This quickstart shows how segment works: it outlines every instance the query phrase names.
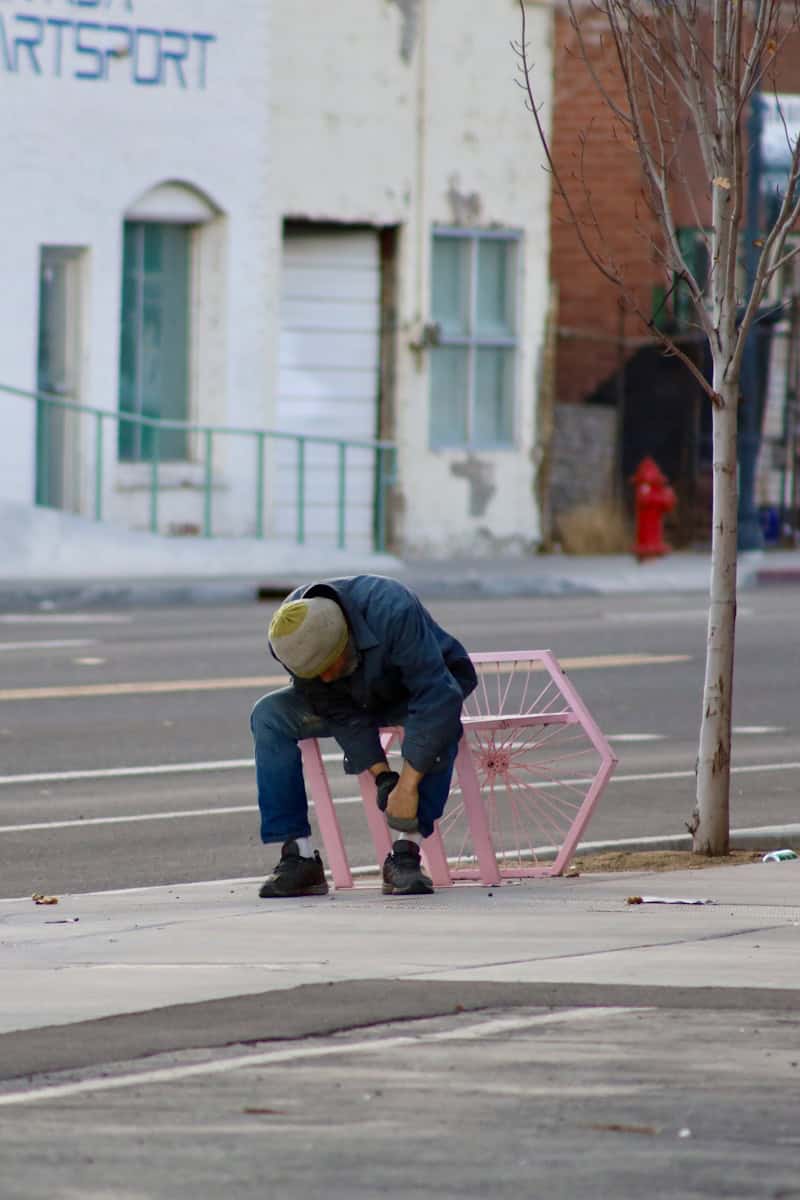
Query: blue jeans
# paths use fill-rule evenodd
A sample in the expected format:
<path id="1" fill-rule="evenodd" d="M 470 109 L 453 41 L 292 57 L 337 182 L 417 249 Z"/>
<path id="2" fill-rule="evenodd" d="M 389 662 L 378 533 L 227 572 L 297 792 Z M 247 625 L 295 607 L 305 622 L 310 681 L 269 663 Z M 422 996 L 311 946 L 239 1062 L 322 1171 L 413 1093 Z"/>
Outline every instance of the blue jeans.
<path id="1" fill-rule="evenodd" d="M 251 716 L 251 728 L 254 740 L 257 788 L 261 821 L 260 834 L 263 843 L 282 843 L 295 838 L 309 836 L 308 804 L 298 743 L 302 739 L 334 736 L 327 721 L 311 712 L 298 692 L 291 686 L 262 697 L 254 706 Z M 418 822 L 421 835 L 427 838 L 433 831 L 434 823 L 443 813 L 448 796 L 458 744 L 454 742 L 444 753 L 435 771 L 424 776 L 419 786 Z M 404 712 L 394 711 L 376 720 L 376 727 L 402 724 Z"/>

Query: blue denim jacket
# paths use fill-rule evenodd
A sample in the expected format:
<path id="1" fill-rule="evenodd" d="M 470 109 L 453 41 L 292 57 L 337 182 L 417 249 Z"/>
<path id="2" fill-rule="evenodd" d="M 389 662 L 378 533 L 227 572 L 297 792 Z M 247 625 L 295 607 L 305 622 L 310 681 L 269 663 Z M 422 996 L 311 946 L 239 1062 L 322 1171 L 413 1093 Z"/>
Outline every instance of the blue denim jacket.
<path id="1" fill-rule="evenodd" d="M 373 574 L 318 582 L 295 589 L 287 600 L 318 595 L 333 598 L 345 612 L 359 662 L 353 674 L 332 683 L 292 678 L 293 686 L 303 693 L 312 711 L 328 721 L 332 735 L 345 753 L 345 770 L 357 774 L 384 758 L 377 730 L 381 724 L 404 724 L 403 758 L 424 775 L 446 764 L 446 749 L 459 740 L 462 730 L 460 715 L 464 698 L 476 688 L 476 674 L 463 645 L 439 626 L 412 591 L 395 580 Z"/>

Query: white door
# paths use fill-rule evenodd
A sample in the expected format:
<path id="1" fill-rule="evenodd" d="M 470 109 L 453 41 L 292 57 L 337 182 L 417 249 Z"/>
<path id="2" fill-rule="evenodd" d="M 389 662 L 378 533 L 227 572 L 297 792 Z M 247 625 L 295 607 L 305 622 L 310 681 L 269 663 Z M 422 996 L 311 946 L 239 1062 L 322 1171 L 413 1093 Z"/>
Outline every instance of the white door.
<path id="1" fill-rule="evenodd" d="M 302 463 L 295 442 L 279 443 L 274 456 L 273 518 L 276 536 L 295 539 L 301 527 L 304 540 L 311 545 L 345 545 L 350 551 L 373 549 L 376 467 L 374 450 L 348 448 L 343 459 L 337 446 L 312 441 L 314 434 L 343 439 L 374 439 L 376 435 L 379 376 L 380 326 L 380 262 L 378 234 L 372 231 L 326 230 L 286 232 L 283 241 L 279 377 L 275 429 L 307 435 Z"/>
<path id="2" fill-rule="evenodd" d="M 36 504 L 80 512 L 80 414 L 65 405 L 80 403 L 80 377 L 83 304 L 82 290 L 84 249 L 79 247 L 42 246 L 40 252 L 37 391 L 52 399 L 42 398 L 37 402 L 36 457 Z"/>

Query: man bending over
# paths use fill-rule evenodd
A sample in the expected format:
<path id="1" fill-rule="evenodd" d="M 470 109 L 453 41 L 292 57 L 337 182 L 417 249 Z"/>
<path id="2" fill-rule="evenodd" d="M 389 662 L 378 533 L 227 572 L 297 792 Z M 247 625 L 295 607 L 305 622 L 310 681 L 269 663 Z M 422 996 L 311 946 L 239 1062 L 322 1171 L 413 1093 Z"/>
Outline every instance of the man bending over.
<path id="1" fill-rule="evenodd" d="M 328 890 L 322 860 L 312 843 L 299 740 L 332 736 L 344 752 L 344 769 L 349 775 L 369 770 L 375 778 L 379 806 L 385 811 L 388 827 L 404 835 L 395 841 L 383 867 L 383 894 L 410 895 L 433 892 L 432 880 L 421 870 L 419 842 L 431 834 L 445 807 L 462 727 L 460 718 L 463 701 L 476 687 L 476 675 L 464 646 L 436 623 L 415 594 L 399 582 L 379 576 L 364 575 L 309 584 L 294 590 L 273 616 L 269 629 L 270 651 L 291 675 L 291 685 L 259 699 L 251 715 L 263 843 L 281 843 L 281 859 L 260 889 L 262 899 L 326 894 Z M 380 727 L 403 725 L 402 769 L 392 772 L 380 744 Z"/>

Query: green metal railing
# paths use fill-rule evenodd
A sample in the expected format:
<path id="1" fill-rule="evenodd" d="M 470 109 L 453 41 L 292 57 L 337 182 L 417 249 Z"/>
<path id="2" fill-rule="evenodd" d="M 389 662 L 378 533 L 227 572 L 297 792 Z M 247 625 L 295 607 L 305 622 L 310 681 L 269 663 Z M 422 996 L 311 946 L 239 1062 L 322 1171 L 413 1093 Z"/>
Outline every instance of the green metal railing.
<path id="1" fill-rule="evenodd" d="M 158 533 L 161 480 L 160 436 L 162 432 L 180 430 L 201 444 L 203 469 L 202 535 L 213 537 L 213 467 L 215 438 L 238 437 L 252 439 L 255 457 L 254 533 L 257 538 L 264 538 L 264 511 L 267 498 L 266 455 L 267 443 L 294 443 L 296 474 L 296 543 L 305 545 L 307 530 L 308 477 L 314 466 L 308 463 L 309 447 L 327 446 L 336 448 L 336 545 L 346 549 L 348 453 L 358 450 L 374 453 L 373 521 L 373 546 L 383 552 L 386 542 L 386 493 L 395 481 L 396 451 L 393 443 L 380 440 L 345 439 L 322 435 L 295 434 L 263 429 L 204 425 L 95 408 L 70 401 L 46 392 L 33 392 L 0 384 L 0 393 L 32 400 L 37 406 L 36 451 L 37 486 L 36 503 L 52 507 L 58 502 L 50 493 L 53 413 L 82 413 L 93 425 L 93 437 L 80 440 L 83 447 L 90 441 L 94 449 L 92 514 L 97 522 L 103 519 L 105 426 L 107 422 L 117 423 L 117 447 L 123 422 L 138 425 L 150 431 L 148 453 L 132 461 L 149 464 L 149 528 Z"/>

